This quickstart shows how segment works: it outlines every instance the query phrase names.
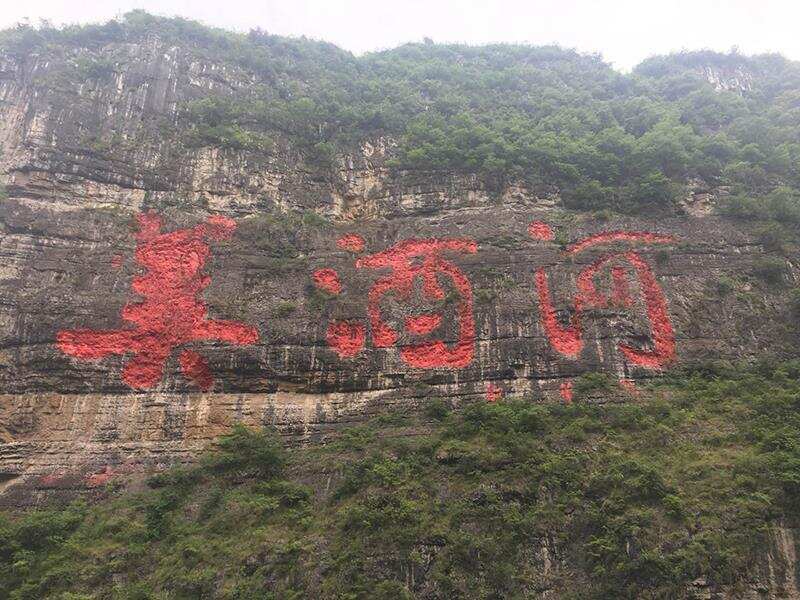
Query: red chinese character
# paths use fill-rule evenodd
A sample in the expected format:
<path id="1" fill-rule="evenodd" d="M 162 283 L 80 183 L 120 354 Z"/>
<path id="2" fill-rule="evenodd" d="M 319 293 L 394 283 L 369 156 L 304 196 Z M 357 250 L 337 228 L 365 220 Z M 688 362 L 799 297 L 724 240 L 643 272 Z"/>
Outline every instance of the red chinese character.
<path id="1" fill-rule="evenodd" d="M 628 269 L 636 274 L 642 294 L 650 326 L 653 350 L 638 349 L 622 343 L 618 348 L 631 363 L 650 369 L 662 369 L 675 359 L 675 339 L 664 296 L 649 265 L 637 252 L 629 251 L 605 255 L 588 266 L 579 274 L 577 282 L 578 291 L 570 324 L 565 326 L 559 322 L 551 296 L 546 271 L 541 268 L 536 271 L 535 279 L 539 300 L 542 325 L 550 342 L 556 351 L 565 356 L 576 358 L 583 347 L 581 324 L 582 313 L 589 308 L 602 308 L 612 305 L 629 307 L 633 305 L 627 278 Z M 673 237 L 644 232 L 618 231 L 593 235 L 567 247 L 567 254 L 575 254 L 592 247 L 606 243 L 620 241 L 655 243 L 670 243 L 674 241 Z M 598 292 L 595 282 L 596 277 L 605 267 L 609 267 L 611 278 L 611 293 L 607 296 Z M 542 228 L 537 225 L 537 234 Z M 549 239 L 534 235 L 539 239 Z"/>
<path id="2" fill-rule="evenodd" d="M 359 323 L 352 323 L 345 321 L 334 321 L 329 324 L 326 335 L 326 340 L 328 344 L 340 357 L 345 358 L 356 356 L 360 353 L 364 345 L 365 335 L 364 326 Z"/>
<path id="3" fill-rule="evenodd" d="M 456 265 L 442 258 L 441 253 L 448 251 L 454 252 L 477 253 L 477 245 L 472 239 L 428 239 L 424 240 L 406 240 L 385 251 L 357 259 L 356 268 L 391 269 L 390 274 L 376 281 L 368 294 L 368 313 L 375 347 L 385 348 L 395 344 L 399 337 L 398 332 L 384 321 L 380 307 L 382 298 L 392 292 L 402 300 L 410 299 L 415 278 L 422 282 L 422 294 L 430 300 L 443 301 L 446 295 L 438 277 L 442 276 L 449 279 L 457 296 L 456 310 L 458 336 L 454 345 L 449 346 L 440 340 L 428 340 L 410 344 L 401 348 L 400 353 L 404 361 L 412 367 L 431 368 L 443 367 L 460 368 L 467 366 L 472 360 L 474 354 L 475 332 L 471 283 Z M 432 333 L 442 324 L 442 315 L 434 313 L 409 316 L 404 323 L 406 331 L 413 336 L 424 336 Z"/>
<path id="4" fill-rule="evenodd" d="M 122 311 L 122 318 L 133 326 L 126 329 L 101 331 L 84 329 L 60 331 L 57 337 L 58 346 L 64 353 L 83 359 L 99 359 L 112 355 L 133 354 L 123 369 L 122 378 L 130 387 L 140 389 L 152 388 L 161 380 L 165 364 L 175 348 L 191 342 L 218 341 L 239 345 L 252 344 L 258 340 L 256 328 L 237 322 L 207 319 L 208 308 L 199 296 L 212 280 L 200 273 L 210 255 L 208 242 L 228 239 L 237 228 L 234 220 L 216 215 L 197 227 L 161 234 L 162 221 L 157 214 L 152 212 L 138 215 L 139 229 L 134 260 L 146 270 L 144 275 L 134 278 L 131 289 L 144 298 L 141 302 L 127 304 Z M 179 362 L 182 373 L 204 390 L 211 387 L 213 379 L 206 361 L 198 352 L 186 349 L 180 353 Z"/>
<path id="5" fill-rule="evenodd" d="M 449 281 L 456 299 L 456 317 L 457 339 L 453 345 L 434 339 L 415 340 L 431 335 L 444 324 L 443 315 L 436 312 L 411 315 L 404 319 L 403 328 L 415 342 L 403 346 L 400 350 L 401 357 L 410 366 L 424 368 L 459 368 L 467 366 L 474 356 L 475 331 L 471 285 L 466 276 L 452 263 L 441 257 L 444 252 L 477 253 L 476 242 L 466 239 L 437 239 L 402 241 L 386 251 L 359 258 L 355 267 L 363 269 L 390 269 L 390 273 L 374 283 L 368 295 L 368 313 L 372 337 L 376 347 L 383 348 L 395 345 L 401 335 L 385 321 L 381 309 L 381 302 L 386 294 L 394 294 L 403 302 L 411 299 L 415 281 L 421 282 L 422 296 L 430 300 L 443 301 L 446 295 L 441 278 Z M 342 358 L 356 357 L 364 347 L 367 329 L 361 323 L 350 321 L 333 321 L 328 326 L 326 337 L 328 345 Z M 313 273 L 314 285 L 330 294 L 337 295 L 343 290 L 337 271 L 325 267 Z M 353 253 L 360 253 L 365 247 L 364 239 L 353 233 L 338 239 L 337 246 Z"/>

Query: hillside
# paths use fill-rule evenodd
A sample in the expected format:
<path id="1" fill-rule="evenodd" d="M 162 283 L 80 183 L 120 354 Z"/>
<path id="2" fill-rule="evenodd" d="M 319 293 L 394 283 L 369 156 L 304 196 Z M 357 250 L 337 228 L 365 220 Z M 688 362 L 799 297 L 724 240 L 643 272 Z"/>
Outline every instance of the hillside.
<path id="1" fill-rule="evenodd" d="M 256 32 L 237 34 L 135 11 L 107 24 L 60 28 L 20 26 L 0 33 L 0 502 L 0 598 L 301 598 L 684 598 L 796 598 L 795 441 L 800 299 L 797 289 L 800 216 L 800 64 L 775 55 L 748 56 L 701 51 L 651 58 L 624 75 L 599 58 L 556 47 L 413 44 L 357 57 L 329 44 Z M 206 454 L 222 435 L 222 451 Z"/>
<path id="2" fill-rule="evenodd" d="M 135 11 L 105 25 L 50 29 L 21 27 L 3 32 L 2 43 L 8 62 L 4 77 L 40 90 L 32 109 L 58 111 L 58 117 L 44 134 L 58 135 L 63 156 L 40 157 L 80 175 L 91 169 L 92 179 L 154 191 L 193 192 L 182 156 L 206 149 L 238 151 L 245 178 L 264 159 L 298 161 L 321 172 L 342 166 L 342 154 L 363 151 L 363 145 L 390 137 L 389 162 L 399 170 L 477 174 L 497 193 L 510 183 L 556 187 L 568 208 L 631 210 L 671 208 L 688 180 L 699 178 L 708 187 L 730 186 L 733 195 L 763 198 L 779 186 L 797 186 L 799 66 L 778 56 L 749 57 L 701 52 L 648 59 L 627 76 L 615 72 L 599 58 L 553 47 L 412 44 L 357 58 L 326 43 L 278 37 L 255 30 L 246 36 L 210 29 L 185 20 L 159 18 Z"/>
<path id="3" fill-rule="evenodd" d="M 744 371 L 723 365 L 677 376 L 648 389 L 636 402 L 599 407 L 582 400 L 603 381 L 582 380 L 579 401 L 569 406 L 518 401 L 474 405 L 455 413 L 444 402 L 432 400 L 421 415 L 390 414 L 346 430 L 334 443 L 285 451 L 273 435 L 237 429 L 195 467 L 156 475 L 139 493 L 121 492 L 119 485 L 109 487 L 107 500 L 91 506 L 80 502 L 64 510 L 35 511 L 0 523 L 0 598 L 478 598 L 794 598 L 798 596 L 793 524 L 797 519 L 800 371 L 795 363 Z"/>

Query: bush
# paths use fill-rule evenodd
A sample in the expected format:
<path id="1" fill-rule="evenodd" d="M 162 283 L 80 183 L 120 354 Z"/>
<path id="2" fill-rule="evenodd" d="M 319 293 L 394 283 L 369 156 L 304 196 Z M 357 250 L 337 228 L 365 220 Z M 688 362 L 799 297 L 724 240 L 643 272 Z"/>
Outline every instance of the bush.
<path id="1" fill-rule="evenodd" d="M 800 318 L 800 289 L 795 288 L 790 291 L 788 297 L 788 306 L 791 314 L 794 317 Z"/>
<path id="2" fill-rule="evenodd" d="M 402 424 L 382 419 L 344 430 L 351 443 L 311 444 L 282 457 L 274 434 L 237 427 L 212 455 L 193 468 L 171 470 L 153 479 L 154 487 L 142 494 L 124 493 L 95 505 L 0 516 L 0 598 L 62 598 L 86 596 L 132 598 L 158 597 L 307 598 L 403 597 L 425 588 L 438 597 L 523 597 L 537 573 L 530 560 L 531 540 L 548 539 L 549 548 L 571 558 L 565 582 L 555 570 L 554 593 L 613 598 L 667 598 L 680 596 L 700 576 L 727 590 L 754 579 L 776 518 L 793 518 L 800 481 L 800 363 L 765 358 L 756 365 L 711 365 L 672 371 L 669 379 L 641 389 L 642 402 L 598 406 L 585 403 L 541 405 L 510 399 L 498 404 L 479 402 L 434 423 L 406 414 Z M 584 379 L 605 386 L 597 376 Z M 248 476 L 268 466 L 256 479 Z"/>
<path id="3" fill-rule="evenodd" d="M 784 246 L 789 237 L 783 226 L 777 222 L 769 222 L 758 226 L 755 230 L 755 234 L 758 241 L 763 246 L 766 251 L 779 252 L 784 250 Z"/>
<path id="4" fill-rule="evenodd" d="M 264 479 L 275 478 L 281 474 L 286 458 L 285 451 L 276 433 L 267 430 L 253 431 L 237 423 L 230 434 L 222 437 L 217 444 L 217 451 L 207 458 L 206 466 L 216 473 L 238 477 L 256 477 Z"/>
<path id="5" fill-rule="evenodd" d="M 302 213 L 301 222 L 304 227 L 317 228 L 330 226 L 331 222 L 329 220 L 313 211 L 309 210 Z"/>
<path id="6" fill-rule="evenodd" d="M 575 379 L 573 386 L 573 392 L 576 398 L 586 398 L 587 396 L 610 393 L 617 389 L 617 385 L 614 379 L 606 373 L 595 372 L 584 374 Z"/>
<path id="7" fill-rule="evenodd" d="M 425 410 L 425 415 L 430 418 L 441 422 L 451 412 L 451 407 L 448 402 L 440 398 L 433 398 L 426 403 Z"/>
<path id="8" fill-rule="evenodd" d="M 764 210 L 759 201 L 752 197 L 740 195 L 733 195 L 721 202 L 718 209 L 720 213 L 738 220 L 746 221 L 759 220 L 764 214 Z"/>
<path id="9" fill-rule="evenodd" d="M 678 196 L 679 186 L 674 183 L 661 172 L 652 172 L 637 179 L 625 187 L 622 193 L 622 206 L 629 210 L 642 209 L 648 210 L 659 209 L 672 209 Z"/>
<path id="10" fill-rule="evenodd" d="M 736 281 L 722 274 L 715 283 L 716 292 L 720 295 L 726 296 L 733 292 L 736 288 Z"/>
<path id="11" fill-rule="evenodd" d="M 781 239 L 787 238 L 784 227 L 800 225 L 800 196 L 796 190 L 782 185 L 764 196 L 736 195 L 730 197 L 720 205 L 719 210 L 722 214 L 744 221 L 769 221 L 761 227 L 774 235 L 778 234 Z"/>
<path id="12" fill-rule="evenodd" d="M 753 266 L 753 273 L 759 278 L 768 284 L 777 285 L 782 283 L 786 272 L 786 265 L 784 260 L 776 257 L 767 256 L 757 259 Z"/>
<path id="13" fill-rule="evenodd" d="M 292 301 L 283 301 L 278 303 L 275 307 L 273 311 L 273 315 L 277 318 L 283 318 L 287 317 L 293 313 L 297 310 L 297 304 Z"/>
<path id="14" fill-rule="evenodd" d="M 76 60 L 76 64 L 79 74 L 87 80 L 92 80 L 100 82 L 106 81 L 112 78 L 115 74 L 115 63 L 108 59 L 101 58 L 91 59 L 83 57 Z"/>
<path id="15" fill-rule="evenodd" d="M 590 211 L 596 211 L 616 207 L 616 203 L 612 189 L 604 186 L 599 182 L 595 180 L 581 184 L 571 190 L 566 190 L 562 195 L 564 206 L 573 210 Z"/>
<path id="16" fill-rule="evenodd" d="M 243 35 L 211 28 L 182 18 L 163 18 L 135 10 L 108 24 L 58 28 L 21 26 L 0 32 L 0 51 L 21 63 L 40 53 L 47 53 L 47 64 L 37 81 L 57 80 L 53 93 L 89 79 L 101 81 L 128 67 L 123 52 L 117 65 L 99 58 L 110 44 L 134 44 L 154 38 L 228 70 L 238 70 L 253 83 L 188 101 L 177 124 L 186 144 L 260 153 L 271 152 L 275 139 L 317 170 L 334 170 L 342 157 L 355 154 L 365 141 L 388 136 L 398 142 L 391 150 L 388 165 L 405 169 L 445 171 L 478 176 L 487 189 L 500 192 L 509 182 L 558 187 L 567 206 L 576 210 L 610 209 L 629 212 L 671 208 L 689 177 L 732 188 L 736 195 L 764 199 L 775 193 L 773 210 L 798 223 L 796 195 L 800 180 L 799 114 L 791 93 L 800 83 L 789 65 L 772 56 L 710 55 L 704 52 L 648 59 L 634 75 L 620 75 L 598 57 L 550 46 L 496 45 L 477 47 L 454 44 L 409 44 L 387 51 L 357 57 L 330 44 L 304 39 L 289 39 L 255 30 Z M 704 60 L 757 74 L 757 89 L 745 99 L 731 92 L 719 93 L 699 75 Z M 78 56 L 77 69 L 70 69 L 71 56 Z M 776 194 L 777 181 L 786 189 Z"/>
<path id="17" fill-rule="evenodd" d="M 785 186 L 781 186 L 769 193 L 766 198 L 767 213 L 769 217 L 783 224 L 794 225 L 800 225 L 800 193 L 796 190 Z"/>

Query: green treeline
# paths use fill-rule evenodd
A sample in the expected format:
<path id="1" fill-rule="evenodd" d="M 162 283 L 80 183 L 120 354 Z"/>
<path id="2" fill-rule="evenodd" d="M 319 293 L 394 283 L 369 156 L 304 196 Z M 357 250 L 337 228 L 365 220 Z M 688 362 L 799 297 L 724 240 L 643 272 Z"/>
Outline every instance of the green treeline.
<path id="1" fill-rule="evenodd" d="M 776 55 L 749 56 L 699 52 L 647 59 L 630 74 L 619 74 L 598 58 L 555 47 L 438 45 L 432 43 L 410 44 L 357 57 L 328 43 L 270 35 L 258 30 L 238 35 L 177 18 L 166 19 L 135 11 L 107 24 L 61 28 L 23 26 L 0 33 L 0 49 L 22 61 L 41 53 L 70 62 L 72 80 L 100 82 L 126 66 L 102 55 L 106 45 L 121 42 L 140 42 L 156 36 L 171 44 L 183 44 L 199 57 L 239 68 L 252 75 L 254 83 L 242 91 L 210 94 L 188 101 L 181 108 L 182 140 L 188 145 L 210 145 L 253 152 L 267 152 L 280 140 L 300 150 L 309 163 L 328 168 L 342 152 L 352 151 L 360 142 L 387 135 L 399 142 L 390 164 L 396 168 L 476 174 L 498 188 L 511 180 L 558 186 L 567 206 L 580 210 L 610 209 L 622 212 L 668 208 L 683 194 L 688 180 L 699 179 L 709 186 L 728 186 L 733 199 L 728 212 L 745 216 L 777 189 L 790 200 L 795 220 L 800 186 L 800 65 Z M 709 69 L 737 79 L 745 90 L 717 91 L 706 77 Z"/>

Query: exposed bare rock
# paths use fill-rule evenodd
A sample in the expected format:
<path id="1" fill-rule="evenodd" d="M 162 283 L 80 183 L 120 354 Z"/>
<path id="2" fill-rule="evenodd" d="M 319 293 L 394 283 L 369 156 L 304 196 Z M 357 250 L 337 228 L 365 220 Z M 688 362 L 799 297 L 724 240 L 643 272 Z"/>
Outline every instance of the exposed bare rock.
<path id="1" fill-rule="evenodd" d="M 458 405 L 516 395 L 537 403 L 571 401 L 573 380 L 586 373 L 605 372 L 622 385 L 619 395 L 593 401 L 625 401 L 640 382 L 683 364 L 714 359 L 748 359 L 766 352 L 795 357 L 799 333 L 783 291 L 796 283 L 799 256 L 783 256 L 784 270 L 767 282 L 761 275 L 766 251 L 752 230 L 714 215 L 714 206 L 727 193 L 700 180 L 689 180 L 681 214 L 611 218 L 565 211 L 557 187 L 505 181 L 500 188 L 473 174 L 397 170 L 389 163 L 397 141 L 387 137 L 365 140 L 328 170 L 311 168 L 285 139 L 264 153 L 184 144 L 179 106 L 210 91 L 246 90 L 252 79 L 244 70 L 219 65 L 153 39 L 142 45 L 119 45 L 112 55 L 127 65 L 107 81 L 62 88 L 44 56 L 0 60 L 0 168 L 8 195 L 0 205 L 0 503 L 25 506 L 46 498 L 94 492 L 117 476 L 133 479 L 145 472 L 188 461 L 233 424 L 275 425 L 291 444 L 326 439 L 343 426 L 385 411 L 414 411 L 436 396 Z M 797 598 L 794 529 L 777 525 L 748 598 Z M 719 90 L 750 91 L 753 78 L 747 71 L 706 68 L 702 74 Z M 541 567 L 543 599 L 555 550 L 546 539 L 530 556 Z M 729 597 L 699 578 L 694 584 L 696 598 Z M 436 548 L 421 548 L 422 569 Z"/>

